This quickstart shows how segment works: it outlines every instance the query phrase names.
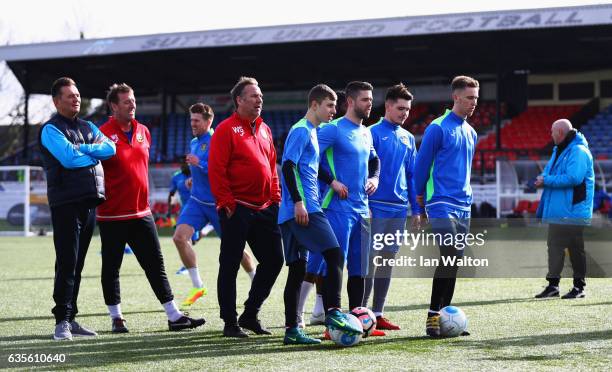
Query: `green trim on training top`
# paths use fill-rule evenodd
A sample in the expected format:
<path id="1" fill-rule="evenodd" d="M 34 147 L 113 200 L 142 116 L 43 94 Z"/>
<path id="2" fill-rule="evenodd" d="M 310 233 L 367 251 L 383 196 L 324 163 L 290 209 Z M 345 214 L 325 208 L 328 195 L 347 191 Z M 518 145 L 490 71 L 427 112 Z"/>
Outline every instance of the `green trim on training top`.
<path id="1" fill-rule="evenodd" d="M 301 197 L 304 207 L 307 208 L 307 202 L 305 197 L 304 194 L 303 184 L 299 173 L 299 167 L 297 163 L 293 169 L 293 171 L 296 179 L 296 183 L 300 197 Z M 308 131 L 307 119 L 305 118 L 301 118 L 297 123 L 292 126 L 291 130 L 299 128 L 306 128 Z"/>
<path id="2" fill-rule="evenodd" d="M 326 157 L 332 174 L 333 179 L 335 180 L 337 179 L 335 170 L 335 166 L 333 158 L 333 146 L 330 146 L 325 152 Z M 322 209 L 326 209 L 330 204 L 333 197 L 334 191 L 332 187 L 330 186 L 323 200 L 321 205 Z M 336 125 L 341 118 L 337 118 L 339 119 L 335 119 L 328 123 L 321 123 L 320 128 L 327 125 Z"/>
<path id="3" fill-rule="evenodd" d="M 435 160 L 434 160 L 430 169 L 430 173 L 428 181 L 426 187 L 426 201 L 432 200 L 431 199 L 435 191 L 434 184 L 433 175 L 435 163 Z M 441 116 L 437 118 L 430 123 L 430 125 L 437 125 L 441 126 L 442 121 L 453 111 L 450 110 L 446 110 L 446 112 Z"/>

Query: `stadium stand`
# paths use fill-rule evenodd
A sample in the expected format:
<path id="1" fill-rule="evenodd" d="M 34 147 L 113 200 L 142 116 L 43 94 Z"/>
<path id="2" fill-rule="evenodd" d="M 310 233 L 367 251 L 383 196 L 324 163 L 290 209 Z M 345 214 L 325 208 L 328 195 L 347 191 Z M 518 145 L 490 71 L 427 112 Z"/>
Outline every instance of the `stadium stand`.
<path id="1" fill-rule="evenodd" d="M 591 119 L 580 129 L 587 139 L 589 146 L 594 157 L 601 160 L 612 158 L 612 105 L 608 106 L 608 107 Z"/>
<path id="2" fill-rule="evenodd" d="M 564 106 L 535 106 L 531 107 L 505 123 L 501 130 L 501 142 L 502 150 L 496 150 L 495 135 L 493 131 L 481 137 L 477 145 L 477 152 L 474 158 L 473 168 L 477 170 L 484 168 L 487 173 L 495 170 L 495 160 L 501 158 L 508 160 L 516 160 L 520 157 L 525 157 L 531 160 L 539 160 L 541 151 L 551 144 L 550 129 L 551 123 L 560 118 L 570 118 L 581 109 L 581 105 L 568 105 Z"/>
<path id="3" fill-rule="evenodd" d="M 502 127 L 501 134 L 502 148 L 512 150 L 536 150 L 541 149 L 551 143 L 550 130 L 551 123 L 560 118 L 569 118 L 579 110 L 581 106 L 577 105 L 569 105 L 567 106 L 538 106 L 530 107 Z M 491 150 L 495 149 L 495 136 L 493 132 L 482 139 L 477 146 L 477 150 Z"/>
<path id="4" fill-rule="evenodd" d="M 448 103 L 443 103 L 431 104 L 421 103 L 413 106 L 411 110 L 410 115 L 406 122 L 403 126 L 416 136 L 423 134 L 427 126 L 447 108 Z M 481 102 L 472 116 L 469 121 L 479 134 L 489 130 L 495 119 L 495 103 L 491 102 Z M 506 116 L 506 112 L 505 105 L 502 104 L 501 114 L 502 118 Z"/>

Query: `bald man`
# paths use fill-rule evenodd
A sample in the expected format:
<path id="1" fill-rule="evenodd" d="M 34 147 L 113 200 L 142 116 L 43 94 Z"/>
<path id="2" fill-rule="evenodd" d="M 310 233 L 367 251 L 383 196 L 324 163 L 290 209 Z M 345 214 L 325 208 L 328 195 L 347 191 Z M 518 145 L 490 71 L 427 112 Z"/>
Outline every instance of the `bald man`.
<path id="1" fill-rule="evenodd" d="M 555 145 L 551 158 L 540 176 L 536 178 L 535 186 L 544 188 L 536 216 L 549 225 L 547 244 L 548 248 L 548 273 L 546 277 L 549 284 L 536 298 L 547 298 L 559 296 L 560 275 L 563 269 L 566 247 L 569 251 L 573 272 L 573 288 L 561 298 L 567 299 L 584 298 L 585 294 L 586 259 L 584 248 L 583 229 L 591 223 L 594 191 L 594 178 L 593 159 L 584 136 L 574 128 L 568 119 L 559 119 L 552 124 L 551 135 Z"/>

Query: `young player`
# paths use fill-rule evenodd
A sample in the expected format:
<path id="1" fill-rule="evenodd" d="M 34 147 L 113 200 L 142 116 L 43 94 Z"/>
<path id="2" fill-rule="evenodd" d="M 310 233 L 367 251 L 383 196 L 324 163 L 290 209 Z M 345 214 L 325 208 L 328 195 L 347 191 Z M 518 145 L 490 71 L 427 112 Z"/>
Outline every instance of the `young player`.
<path id="1" fill-rule="evenodd" d="M 335 112 L 336 95 L 332 89 L 322 84 L 312 88 L 308 96 L 309 108 L 305 117 L 291 128 L 285 144 L 282 162 L 282 197 L 278 221 L 281 228 L 286 261 L 289 271 L 284 293 L 286 330 L 284 344 L 319 344 L 320 340 L 308 336 L 298 327 L 297 310 L 301 283 L 305 273 L 309 251 L 321 253 L 327 263 L 326 294 L 326 302 L 329 307 L 326 321 L 327 327 L 336 327 L 350 332 L 361 333 L 360 329 L 354 328 L 346 320 L 346 315 L 340 311 L 341 286 L 344 258 L 336 238 L 319 202 L 319 191 L 317 178 L 320 160 L 316 129 L 320 123 L 329 121 Z"/>
<path id="2" fill-rule="evenodd" d="M 186 155 L 186 161 L 191 170 L 192 180 L 191 195 L 179 217 L 173 239 L 182 261 L 188 272 L 192 282 L 192 288 L 187 298 L 183 301 L 182 306 L 186 307 L 190 306 L 207 293 L 200 275 L 197 265 L 197 257 L 191 243 L 191 238 L 195 232 L 199 231 L 208 223 L 212 224 L 218 236 L 221 236 L 221 230 L 213 196 L 210 190 L 210 184 L 208 174 L 208 167 L 209 145 L 214 132 L 211 128 L 214 116 L 212 108 L 202 103 L 196 103 L 190 107 L 191 123 L 192 132 L 195 137 L 190 143 L 190 154 Z M 243 251 L 242 265 L 252 279 L 255 274 L 255 270 L 252 258 L 247 251 Z"/>
<path id="3" fill-rule="evenodd" d="M 414 136 L 401 126 L 408 117 L 413 96 L 404 85 L 400 83 L 388 89 L 385 99 L 385 116 L 376 124 L 368 128 L 372 136 L 374 147 L 380 159 L 381 165 L 381 181 L 377 190 L 369 198 L 372 222 L 372 233 L 395 234 L 396 231 L 403 231 L 408 213 L 408 203 L 412 207 L 412 225 L 419 228 L 422 209 L 416 202 L 416 195 L 413 178 L 414 163 L 417 155 Z M 400 330 L 399 326 L 394 324 L 382 315 L 391 280 L 392 266 L 385 266 L 375 267 L 370 260 L 368 279 L 366 277 L 366 286 L 364 299 L 362 305 L 367 307 L 368 300 L 373 287 L 374 291 L 372 310 L 377 317 L 376 330 Z M 371 256 L 379 255 L 387 259 L 394 258 L 399 250 L 398 245 L 386 246 L 380 251 L 371 250 Z"/>
<path id="4" fill-rule="evenodd" d="M 310 320 L 310 325 L 320 325 L 325 323 L 326 316 L 323 301 L 323 256 L 319 254 L 315 253 L 309 256 L 303 283 L 302 282 L 298 306 L 298 324 L 301 328 L 305 328 L 305 323 L 303 315 L 306 301 L 312 288 L 316 286 L 316 294 L 315 301 Z M 336 120 L 344 116 L 347 109 L 346 94 L 341 90 L 336 92 L 337 99 L 336 102 L 336 110 L 334 118 Z M 337 181 L 332 179 L 330 185 L 323 184 L 325 187 L 318 189 L 324 193 L 328 187 L 334 189 L 339 194 L 341 198 L 346 198 L 347 191 L 346 187 Z"/>
<path id="5" fill-rule="evenodd" d="M 347 289 L 350 309 L 360 306 L 363 300 L 369 248 L 369 213 L 367 197 L 377 190 L 380 163 L 373 146 L 370 132 L 362 125 L 363 120 L 368 118 L 372 107 L 372 85 L 366 82 L 353 81 L 349 83 L 345 90 L 347 98 L 347 111 L 345 116 L 338 120 L 322 126 L 317 134 L 320 151 L 332 178 L 346 187 L 348 192 L 345 198 L 332 188 L 323 197 L 322 206 L 347 260 L 348 278 Z M 330 184 L 329 179 L 325 182 Z"/>
<path id="6" fill-rule="evenodd" d="M 434 233 L 442 235 L 449 233 L 455 236 L 469 232 L 472 197 L 470 182 L 472 161 L 477 140 L 477 133 L 466 121 L 473 113 L 477 105 L 479 90 L 478 80 L 465 76 L 457 76 L 452 81 L 451 87 L 454 104 L 452 110 L 448 110 L 429 125 L 425 131 L 416 161 L 415 170 L 415 185 L 417 193 L 417 202 L 425 208 Z M 451 304 L 455 286 L 458 266 L 440 266 L 436 270 L 433 278 L 431 300 L 426 325 L 426 333 L 432 337 L 440 337 L 440 309 Z M 463 257 L 463 250 L 439 241 L 440 256 Z"/>

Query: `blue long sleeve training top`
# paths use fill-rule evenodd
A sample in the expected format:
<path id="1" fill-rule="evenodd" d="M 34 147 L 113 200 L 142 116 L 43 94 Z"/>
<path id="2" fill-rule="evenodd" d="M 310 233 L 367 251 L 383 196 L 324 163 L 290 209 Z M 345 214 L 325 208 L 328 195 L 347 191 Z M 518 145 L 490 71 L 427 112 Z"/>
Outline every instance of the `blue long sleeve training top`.
<path id="1" fill-rule="evenodd" d="M 308 213 L 320 212 L 321 208 L 319 198 L 319 192 L 317 176 L 319 167 L 320 156 L 316 130 L 314 125 L 304 117 L 292 127 L 286 140 L 282 157 L 282 162 L 290 161 L 295 164 L 294 174 L 296 179 L 297 187 L 305 207 Z M 291 197 L 284 174 L 281 177 L 282 197 L 278 217 L 279 224 L 294 218 L 294 202 Z"/>
<path id="2" fill-rule="evenodd" d="M 210 188 L 210 184 L 208 172 L 209 145 L 215 130 L 211 129 L 209 131 L 195 138 L 193 138 L 190 144 L 190 153 L 198 157 L 199 161 L 199 165 L 190 165 L 192 180 L 191 198 L 195 199 L 201 203 L 213 205 L 215 201 Z"/>
<path id="3" fill-rule="evenodd" d="M 354 123 L 345 117 L 338 120 L 321 125 L 317 134 L 320 153 L 325 160 L 334 178 L 345 185 L 348 189 L 348 197 L 342 201 L 335 193 L 325 195 L 321 205 L 323 209 L 329 209 L 342 212 L 363 214 L 368 215 L 368 200 L 365 188 L 368 176 L 368 163 L 370 159 L 378 157 L 372 143 L 371 133 L 362 125 Z"/>
<path id="4" fill-rule="evenodd" d="M 426 129 L 417 156 L 415 168 L 415 184 L 417 195 L 426 195 L 425 200 L 426 206 L 443 203 L 459 209 L 469 211 L 472 203 L 472 190 L 470 185 L 471 167 L 477 140 L 477 135 L 474 129 L 463 119 L 450 110 L 446 110 L 444 114 L 433 121 Z"/>
<path id="5" fill-rule="evenodd" d="M 94 138 L 104 138 L 104 141 L 100 143 L 82 144 L 77 148 L 65 136 L 58 128 L 53 125 L 44 125 L 41 136 L 42 143 L 57 160 L 67 169 L 73 169 L 87 167 L 94 165 L 100 160 L 105 160 L 111 157 L 115 154 L 115 144 L 111 141 L 92 123 L 88 122 L 93 134 Z"/>
<path id="6" fill-rule="evenodd" d="M 388 208 L 407 209 L 409 201 L 413 215 L 422 213 L 422 209 L 416 202 L 416 193 L 413 174 L 417 153 L 414 136 L 400 126 L 382 118 L 379 122 L 368 128 L 371 132 L 374 148 L 380 159 L 381 165 L 378 189 L 369 198 L 369 202 L 373 205 L 380 205 Z"/>

